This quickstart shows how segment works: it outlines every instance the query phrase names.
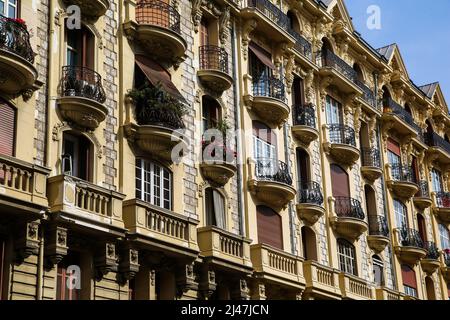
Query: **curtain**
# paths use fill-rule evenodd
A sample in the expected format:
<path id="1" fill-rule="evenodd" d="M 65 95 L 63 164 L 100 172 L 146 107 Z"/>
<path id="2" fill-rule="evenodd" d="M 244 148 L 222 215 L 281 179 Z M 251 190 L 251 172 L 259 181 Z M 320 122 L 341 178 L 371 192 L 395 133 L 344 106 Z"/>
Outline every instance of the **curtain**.
<path id="1" fill-rule="evenodd" d="M 206 225 L 211 226 L 209 225 L 213 225 L 213 213 L 212 198 L 212 194 L 211 189 L 207 189 L 205 193 L 205 203 L 206 221 Z"/>
<path id="2" fill-rule="evenodd" d="M 216 220 L 216 226 L 222 229 L 225 229 L 225 209 L 224 200 L 222 196 L 218 191 L 214 190 L 213 189 L 214 212 Z"/>

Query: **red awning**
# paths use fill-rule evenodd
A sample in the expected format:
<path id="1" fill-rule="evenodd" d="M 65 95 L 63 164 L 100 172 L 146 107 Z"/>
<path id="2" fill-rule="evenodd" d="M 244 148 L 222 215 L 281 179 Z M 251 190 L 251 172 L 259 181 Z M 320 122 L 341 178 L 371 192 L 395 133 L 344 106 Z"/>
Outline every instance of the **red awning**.
<path id="1" fill-rule="evenodd" d="M 270 54 L 258 45 L 252 41 L 250 41 L 249 46 L 249 48 L 263 64 L 272 69 L 275 70 L 276 68 L 271 59 L 271 58 Z"/>
<path id="2" fill-rule="evenodd" d="M 175 85 L 172 83 L 170 73 L 152 59 L 148 57 L 141 55 L 136 55 L 135 58 L 136 65 L 140 68 L 152 85 L 156 86 L 159 83 L 162 89 L 172 96 L 178 99 L 183 102 L 187 102 L 186 101 Z"/>

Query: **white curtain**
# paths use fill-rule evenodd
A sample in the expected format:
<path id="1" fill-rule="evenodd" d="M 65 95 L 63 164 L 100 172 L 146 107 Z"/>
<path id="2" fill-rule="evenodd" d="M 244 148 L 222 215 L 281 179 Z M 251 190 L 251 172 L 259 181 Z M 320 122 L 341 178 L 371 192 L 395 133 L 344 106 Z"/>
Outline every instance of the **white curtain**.
<path id="1" fill-rule="evenodd" d="M 225 229 L 225 206 L 223 197 L 218 191 L 214 190 L 213 191 L 213 198 L 214 212 L 216 220 L 216 226 L 222 229 Z"/>

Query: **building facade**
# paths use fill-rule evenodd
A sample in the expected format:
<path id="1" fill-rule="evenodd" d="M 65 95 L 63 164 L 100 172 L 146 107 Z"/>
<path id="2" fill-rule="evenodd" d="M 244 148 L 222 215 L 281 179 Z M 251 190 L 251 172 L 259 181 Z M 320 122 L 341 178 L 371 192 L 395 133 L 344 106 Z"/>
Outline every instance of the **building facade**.
<path id="1" fill-rule="evenodd" d="M 450 121 L 447 105 L 438 82 L 418 87 L 409 77 L 397 44 L 374 50 L 354 29 L 343 1 L 195 0 L 0 0 L 0 299 L 148 299 L 287 299 L 448 300 L 450 295 L 450 183 Z"/>

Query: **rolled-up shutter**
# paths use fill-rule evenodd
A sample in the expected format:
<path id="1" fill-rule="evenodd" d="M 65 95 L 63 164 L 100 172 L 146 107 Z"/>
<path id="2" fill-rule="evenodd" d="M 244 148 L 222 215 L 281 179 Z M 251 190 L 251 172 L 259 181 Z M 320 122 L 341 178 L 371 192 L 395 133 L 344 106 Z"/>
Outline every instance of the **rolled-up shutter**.
<path id="1" fill-rule="evenodd" d="M 4 155 L 13 156 L 14 154 L 14 147 L 15 125 L 15 109 L 4 102 L 0 101 L 0 154 Z"/>
<path id="2" fill-rule="evenodd" d="M 395 141 L 389 138 L 387 141 L 387 149 L 393 153 L 399 156 L 401 155 L 400 145 Z"/>
<path id="3" fill-rule="evenodd" d="M 416 275 L 415 274 L 414 270 L 410 268 L 410 267 L 406 265 L 402 265 L 401 267 L 402 271 L 402 276 L 403 284 L 409 287 L 417 289 Z"/>
<path id="4" fill-rule="evenodd" d="M 258 241 L 261 244 L 266 244 L 279 249 L 283 250 L 283 244 L 282 227 L 281 216 L 271 209 L 267 207 L 263 206 L 257 206 L 257 219 Z"/>

